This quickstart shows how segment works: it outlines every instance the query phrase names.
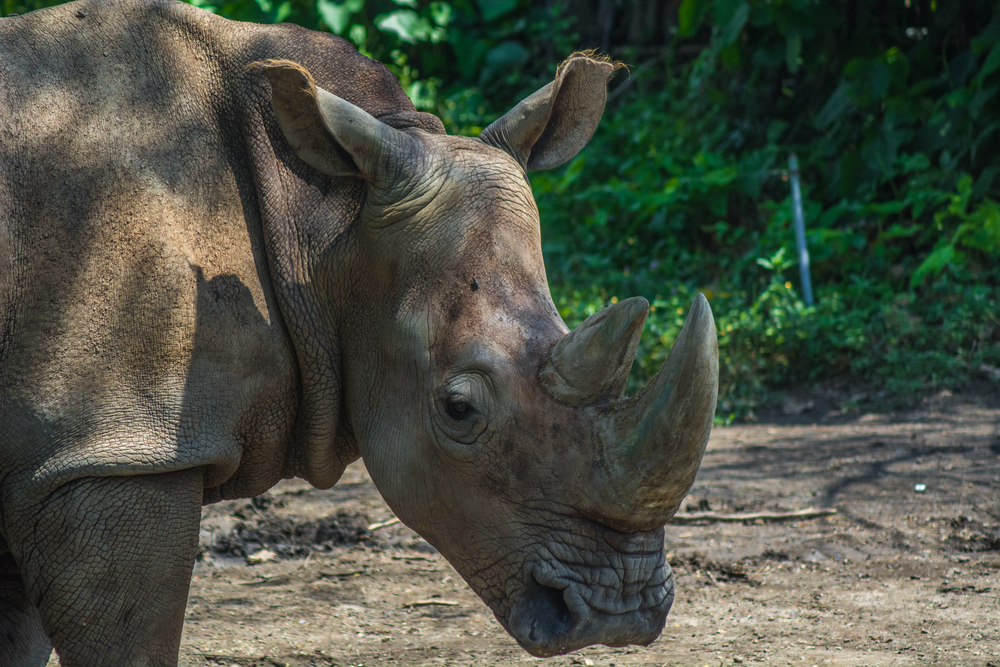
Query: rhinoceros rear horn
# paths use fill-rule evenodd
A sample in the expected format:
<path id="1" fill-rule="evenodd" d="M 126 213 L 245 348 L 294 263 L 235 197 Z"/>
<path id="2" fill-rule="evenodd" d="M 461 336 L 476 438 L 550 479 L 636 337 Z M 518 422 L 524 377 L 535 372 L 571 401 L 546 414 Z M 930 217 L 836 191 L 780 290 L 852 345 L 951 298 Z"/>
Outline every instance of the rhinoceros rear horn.
<path id="1" fill-rule="evenodd" d="M 289 144 L 303 161 L 322 172 L 334 176 L 360 176 L 371 180 L 379 178 L 388 163 L 396 166 L 408 164 L 406 159 L 392 159 L 405 153 L 413 140 L 407 135 L 378 120 L 360 108 L 317 86 L 311 74 L 299 64 L 289 61 L 266 61 L 258 64 L 271 85 L 273 106 L 277 120 Z"/>
<path id="2" fill-rule="evenodd" d="M 600 120 L 605 106 L 607 81 L 621 65 L 604 59 L 596 59 L 587 54 L 575 54 L 561 64 L 554 80 L 525 99 L 506 114 L 482 131 L 479 138 L 486 143 L 506 151 L 518 161 L 526 171 L 553 168 L 571 160 L 590 140 Z"/>
<path id="3" fill-rule="evenodd" d="M 555 344 L 546 355 L 540 367 L 539 378 L 543 388 L 550 396 L 565 404 L 577 406 L 620 398 L 624 390 L 649 309 L 649 303 L 643 297 L 633 297 L 606 308 L 591 316 Z"/>

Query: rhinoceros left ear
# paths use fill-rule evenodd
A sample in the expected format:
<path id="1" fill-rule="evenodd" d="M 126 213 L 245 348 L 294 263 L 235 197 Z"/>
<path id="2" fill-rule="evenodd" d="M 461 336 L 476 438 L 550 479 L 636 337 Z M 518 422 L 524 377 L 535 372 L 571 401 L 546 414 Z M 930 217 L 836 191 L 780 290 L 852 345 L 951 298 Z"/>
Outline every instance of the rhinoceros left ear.
<path id="1" fill-rule="evenodd" d="M 607 81 L 622 64 L 594 58 L 587 54 L 575 54 L 561 64 L 554 81 L 535 92 L 502 117 L 483 130 L 479 138 L 484 142 L 506 151 L 516 159 L 526 171 L 553 168 L 571 160 L 590 140 L 600 120 L 605 106 Z"/>
<path id="2" fill-rule="evenodd" d="M 277 120 L 288 142 L 302 160 L 322 172 L 334 176 L 359 176 L 372 179 L 377 178 L 395 155 L 405 152 L 412 139 L 404 133 L 378 120 L 360 108 L 317 86 L 311 74 L 299 64 L 289 61 L 266 61 L 259 64 L 272 89 L 272 102 Z M 396 160 L 394 164 L 406 164 L 406 160 Z"/>

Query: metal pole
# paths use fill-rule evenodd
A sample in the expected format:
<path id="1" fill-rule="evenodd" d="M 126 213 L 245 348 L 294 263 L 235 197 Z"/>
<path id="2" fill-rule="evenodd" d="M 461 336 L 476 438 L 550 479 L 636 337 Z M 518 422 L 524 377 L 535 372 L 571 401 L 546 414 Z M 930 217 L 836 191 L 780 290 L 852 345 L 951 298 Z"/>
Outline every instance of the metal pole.
<path id="1" fill-rule="evenodd" d="M 806 241 L 800 183 L 800 175 L 796 153 L 789 153 L 789 163 L 794 214 L 795 231 L 800 269 L 801 280 L 804 299 L 807 306 L 812 306 L 813 298 L 809 265 L 809 256 Z"/>

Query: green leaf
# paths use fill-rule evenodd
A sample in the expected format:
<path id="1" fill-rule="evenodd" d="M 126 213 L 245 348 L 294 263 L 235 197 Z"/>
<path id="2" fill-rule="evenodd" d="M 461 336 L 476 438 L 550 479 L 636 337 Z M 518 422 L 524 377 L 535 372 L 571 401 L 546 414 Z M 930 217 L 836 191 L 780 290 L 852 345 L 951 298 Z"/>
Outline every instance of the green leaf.
<path id="1" fill-rule="evenodd" d="M 283 23 L 291 14 L 293 9 L 291 1 L 286 0 L 278 6 L 275 12 L 274 21 L 276 23 Z"/>
<path id="2" fill-rule="evenodd" d="M 722 33 L 722 40 L 725 45 L 733 44 L 739 37 L 748 20 L 750 13 L 750 5 L 744 1 L 739 4 Z"/>
<path id="3" fill-rule="evenodd" d="M 866 206 L 864 210 L 878 215 L 885 216 L 896 214 L 901 212 L 907 208 L 909 204 L 908 202 L 899 200 L 888 200 L 890 201 L 872 203 Z"/>
<path id="4" fill-rule="evenodd" d="M 349 24 L 352 15 L 362 10 L 364 6 L 364 0 L 342 0 L 340 3 L 333 0 L 317 0 L 317 10 L 323 21 L 334 34 L 342 34 Z"/>
<path id="5" fill-rule="evenodd" d="M 795 260 L 785 258 L 786 250 L 784 247 L 780 247 L 769 259 L 759 258 L 755 259 L 757 264 L 767 269 L 779 274 L 788 268 L 796 264 Z"/>
<path id="6" fill-rule="evenodd" d="M 994 44 L 1000 39 L 1000 12 L 994 12 L 993 18 L 986 26 L 981 34 L 971 40 L 971 45 L 975 54 L 981 53 Z"/>
<path id="7" fill-rule="evenodd" d="M 932 209 L 949 200 L 949 194 L 943 191 L 929 188 L 916 187 L 911 189 L 907 194 L 907 200 L 913 207 L 912 214 L 914 219 L 919 219 L 928 207 Z"/>
<path id="8" fill-rule="evenodd" d="M 700 26 L 703 15 L 703 0 L 682 0 L 678 10 L 678 34 L 682 37 L 689 37 L 693 35 Z"/>
<path id="9" fill-rule="evenodd" d="M 967 222 L 960 226 L 956 232 L 952 242 L 960 241 L 961 245 L 993 255 L 1000 253 L 1000 207 L 994 200 L 986 199 L 978 209 L 969 215 Z"/>
<path id="10" fill-rule="evenodd" d="M 1000 166 L 991 166 L 983 169 L 973 188 L 973 199 L 977 200 L 983 198 L 990 189 L 997 174 L 1000 173 Z"/>
<path id="11" fill-rule="evenodd" d="M 912 155 L 904 154 L 898 157 L 898 161 L 900 169 L 903 173 L 909 173 L 927 170 L 931 165 L 929 158 L 923 152 L 917 152 Z"/>
<path id="12" fill-rule="evenodd" d="M 871 62 L 870 75 L 871 94 L 874 101 L 880 101 L 886 98 L 889 92 L 892 81 L 892 70 L 885 63 L 878 61 Z"/>
<path id="13" fill-rule="evenodd" d="M 476 0 L 482 14 L 483 20 L 488 22 L 500 17 L 516 8 L 519 0 Z"/>
<path id="14" fill-rule="evenodd" d="M 905 228 L 901 223 L 894 223 L 888 230 L 881 235 L 882 240 L 887 240 L 897 238 L 907 238 L 912 236 L 921 231 L 921 227 L 915 224 Z"/>
<path id="15" fill-rule="evenodd" d="M 968 110 L 970 114 L 974 119 L 978 119 L 984 105 L 994 97 L 1000 87 L 995 85 L 988 87 L 982 87 L 976 92 L 968 106 Z"/>
<path id="16" fill-rule="evenodd" d="M 396 34 L 401 40 L 412 44 L 422 41 L 437 41 L 440 36 L 440 30 L 433 27 L 430 22 L 413 11 L 408 9 L 402 9 L 375 18 L 375 23 L 379 30 Z"/>
<path id="17" fill-rule="evenodd" d="M 995 122 L 985 128 L 980 132 L 972 143 L 970 152 L 971 160 L 976 160 L 976 155 L 980 145 L 985 141 L 989 139 L 993 133 L 1000 129 L 1000 122 Z"/>
<path id="18" fill-rule="evenodd" d="M 973 181 L 971 175 L 967 173 L 963 173 L 959 179 L 956 185 L 959 194 L 961 198 L 962 206 L 963 212 L 971 196 L 973 187 Z"/>
<path id="19" fill-rule="evenodd" d="M 825 129 L 844 116 L 852 104 L 849 94 L 849 84 L 846 80 L 842 80 L 831 96 L 824 105 L 817 115 L 815 121 L 816 126 L 821 129 Z"/>
<path id="20" fill-rule="evenodd" d="M 351 25 L 348 35 L 349 40 L 364 54 L 366 54 L 365 49 L 367 42 L 367 28 L 363 25 L 359 24 Z"/>
<path id="21" fill-rule="evenodd" d="M 969 87 L 962 87 L 953 91 L 943 98 L 950 108 L 962 108 L 968 106 L 972 99 L 973 94 Z"/>
<path id="22" fill-rule="evenodd" d="M 453 8 L 448 2 L 432 2 L 429 7 L 433 21 L 437 25 L 443 27 L 447 27 L 450 23 L 453 17 Z"/>
<path id="23" fill-rule="evenodd" d="M 739 67 L 742 59 L 740 44 L 734 42 L 721 49 L 720 56 L 722 63 L 729 68 L 735 68 Z"/>
<path id="24" fill-rule="evenodd" d="M 943 268 L 956 259 L 956 254 L 953 244 L 942 241 L 922 263 L 916 270 L 911 278 L 910 285 L 911 289 L 921 284 L 928 275 L 936 275 L 940 273 Z"/>
<path id="25" fill-rule="evenodd" d="M 786 35 L 786 55 L 785 53 L 786 65 L 789 72 L 794 74 L 798 69 L 801 63 L 802 39 L 800 32 L 791 32 Z"/>
<path id="26" fill-rule="evenodd" d="M 486 61 L 488 68 L 494 71 L 509 67 L 515 67 L 526 62 L 530 54 L 524 46 L 517 42 L 513 41 L 503 41 L 487 53 Z"/>
<path id="27" fill-rule="evenodd" d="M 738 175 L 736 165 L 730 165 L 725 167 L 708 171 L 704 173 L 701 177 L 702 182 L 708 185 L 719 186 L 727 185 L 735 180 Z M 719 197 L 717 200 L 724 204 Z"/>
<path id="28" fill-rule="evenodd" d="M 997 70 L 1000 66 L 1000 42 L 996 42 L 990 50 L 979 72 L 976 77 L 977 82 L 981 85 L 985 77 Z"/>

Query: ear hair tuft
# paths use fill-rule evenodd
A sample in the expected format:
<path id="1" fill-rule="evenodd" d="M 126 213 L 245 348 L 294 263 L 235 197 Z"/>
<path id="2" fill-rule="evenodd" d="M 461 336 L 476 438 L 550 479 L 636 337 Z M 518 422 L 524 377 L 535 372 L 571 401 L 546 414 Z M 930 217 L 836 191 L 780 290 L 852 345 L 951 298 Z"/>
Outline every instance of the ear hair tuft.
<path id="1" fill-rule="evenodd" d="M 624 69 L 628 70 L 628 65 L 624 62 L 615 60 L 608 55 L 602 53 L 596 49 L 588 49 L 580 51 L 574 52 L 563 61 L 559 66 L 557 70 L 557 76 L 559 71 L 572 59 L 581 57 L 598 62 L 610 64 L 613 68 L 611 77 L 620 69 Z"/>
<path id="2" fill-rule="evenodd" d="M 293 61 L 268 59 L 264 61 L 255 61 L 248 66 L 248 69 L 256 69 L 267 77 L 267 70 L 276 69 L 291 70 L 301 75 L 304 80 L 302 91 L 308 94 L 313 98 L 317 98 L 317 86 L 315 80 L 309 71 L 301 65 Z"/>

